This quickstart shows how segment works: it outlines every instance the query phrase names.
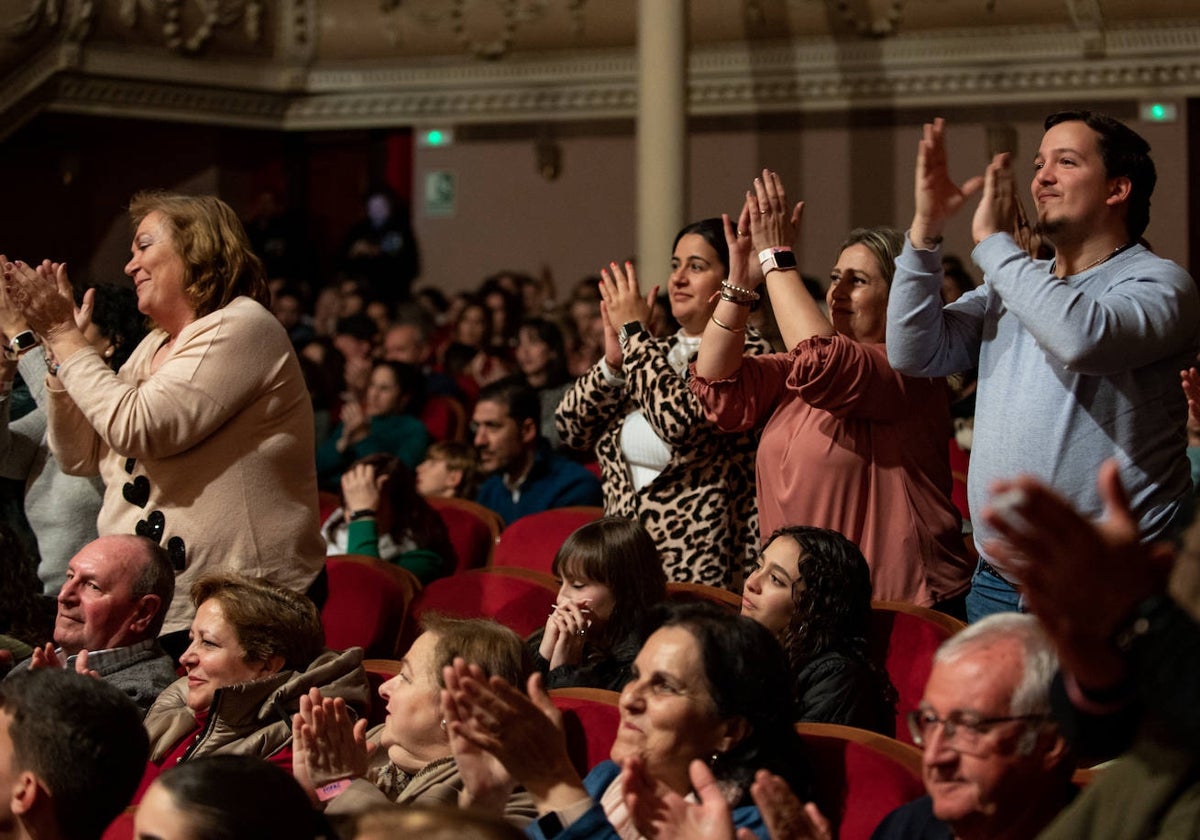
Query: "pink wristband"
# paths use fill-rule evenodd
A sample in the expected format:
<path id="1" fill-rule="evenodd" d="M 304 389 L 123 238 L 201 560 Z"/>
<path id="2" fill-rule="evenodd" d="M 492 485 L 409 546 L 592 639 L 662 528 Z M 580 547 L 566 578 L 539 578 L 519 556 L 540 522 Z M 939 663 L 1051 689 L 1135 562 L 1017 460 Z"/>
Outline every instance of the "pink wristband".
<path id="1" fill-rule="evenodd" d="M 316 791 L 318 799 L 322 802 L 326 802 L 336 797 L 346 790 L 352 783 L 352 779 L 346 778 L 319 787 Z"/>

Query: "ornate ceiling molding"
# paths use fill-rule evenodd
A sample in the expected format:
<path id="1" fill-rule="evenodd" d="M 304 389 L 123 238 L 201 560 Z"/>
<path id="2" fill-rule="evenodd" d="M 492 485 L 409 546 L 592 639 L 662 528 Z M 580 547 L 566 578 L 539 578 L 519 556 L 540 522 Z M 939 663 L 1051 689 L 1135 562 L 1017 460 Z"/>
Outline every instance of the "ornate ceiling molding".
<path id="1" fill-rule="evenodd" d="M 64 72 L 47 96 L 53 110 L 296 129 L 414 125 L 438 122 L 488 123 L 633 117 L 636 105 L 637 73 L 635 52 L 619 50 L 512 56 L 501 62 L 428 61 L 336 67 L 273 63 L 202 63 L 164 56 L 132 61 L 127 51 L 94 47 L 86 49 L 80 73 Z M 748 50 L 743 43 L 693 51 L 689 69 L 689 110 L 693 115 L 730 115 L 882 107 L 954 105 L 1073 99 L 1164 98 L 1200 95 L 1200 20 L 1164 25 L 1108 26 L 1099 49 L 1073 28 L 988 28 L 896 37 L 874 41 L 800 41 Z M 25 90 L 73 65 L 64 51 L 24 69 L 18 80 Z"/>

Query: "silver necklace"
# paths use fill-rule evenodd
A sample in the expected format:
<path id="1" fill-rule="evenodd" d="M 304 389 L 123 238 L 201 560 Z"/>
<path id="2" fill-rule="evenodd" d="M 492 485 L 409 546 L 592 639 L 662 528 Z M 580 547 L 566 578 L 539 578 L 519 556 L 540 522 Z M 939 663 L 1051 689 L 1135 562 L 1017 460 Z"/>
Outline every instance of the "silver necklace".
<path id="1" fill-rule="evenodd" d="M 1129 242 L 1117 247 L 1109 253 L 1102 256 L 1098 259 L 1084 267 L 1072 273 L 1072 276 L 1081 274 L 1099 265 L 1115 256 L 1121 252 L 1131 247 L 1135 243 Z M 1051 272 L 1054 273 L 1056 268 L 1056 259 L 1051 266 Z"/>

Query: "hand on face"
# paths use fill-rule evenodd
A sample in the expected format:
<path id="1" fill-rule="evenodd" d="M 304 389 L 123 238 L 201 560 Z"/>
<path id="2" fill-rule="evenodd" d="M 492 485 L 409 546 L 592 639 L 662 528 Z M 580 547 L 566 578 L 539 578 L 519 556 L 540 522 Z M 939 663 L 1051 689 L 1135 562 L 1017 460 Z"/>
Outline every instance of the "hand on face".
<path id="1" fill-rule="evenodd" d="M 381 497 L 381 489 L 388 479 L 386 475 L 376 478 L 375 466 L 368 464 L 356 464 L 343 473 L 341 481 L 342 494 L 347 512 L 363 510 L 378 511 Z"/>
<path id="2" fill-rule="evenodd" d="M 542 644 L 539 651 L 543 657 L 549 661 L 551 670 L 564 665 L 577 665 L 582 662 L 587 630 L 591 623 L 591 614 L 586 601 L 577 603 L 560 597 L 559 603 L 552 610 L 547 622 Z"/>

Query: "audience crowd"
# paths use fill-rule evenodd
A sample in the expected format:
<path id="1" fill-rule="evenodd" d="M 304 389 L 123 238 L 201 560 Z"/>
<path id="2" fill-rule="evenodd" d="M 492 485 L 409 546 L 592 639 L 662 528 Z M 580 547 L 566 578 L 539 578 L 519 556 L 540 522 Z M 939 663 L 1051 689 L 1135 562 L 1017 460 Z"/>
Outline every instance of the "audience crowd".
<path id="1" fill-rule="evenodd" d="M 551 276 L 502 271 L 451 297 L 426 284 L 408 213 L 389 190 L 372 190 L 328 284 L 304 277 L 268 207 L 244 225 L 222 200 L 149 191 L 133 196 L 129 289 L 75 290 L 63 263 L 0 258 L 0 474 L 23 480 L 31 549 L 0 527 L 0 836 L 20 838 L 381 838 L 832 838 L 869 800 L 830 800 L 828 768 L 806 732 L 873 745 L 919 772 L 922 787 L 855 830 L 881 840 L 1200 837 L 1200 525 L 1192 521 L 1188 431 L 1200 428 L 1200 296 L 1191 277 L 1144 241 L 1156 176 L 1148 144 L 1126 125 L 1094 111 L 1053 113 L 1033 162 L 1027 214 L 1008 153 L 960 185 L 950 178 L 948 129 L 940 118 L 924 126 L 916 151 L 913 218 L 906 228 L 855 228 L 836 249 L 824 298 L 797 269 L 802 202 L 793 205 L 774 171 L 752 180 L 737 212 L 690 223 L 676 235 L 670 269 L 613 262 L 560 295 Z M 344 555 L 422 588 L 469 571 L 459 511 L 500 530 L 563 507 L 591 520 L 556 542 L 544 612 L 519 635 L 494 602 L 482 613 L 408 616 L 401 659 L 365 662 L 364 647 L 328 648 L 325 604 L 343 596 L 329 569 Z M 941 634 L 937 651 L 906 650 L 902 672 L 881 645 L 881 616 L 902 614 Z M 979 285 L 941 243 L 946 222 L 970 203 Z M 563 716 L 567 699 L 607 708 L 616 735 L 581 765 L 578 725 L 591 744 L 601 718 Z"/>

